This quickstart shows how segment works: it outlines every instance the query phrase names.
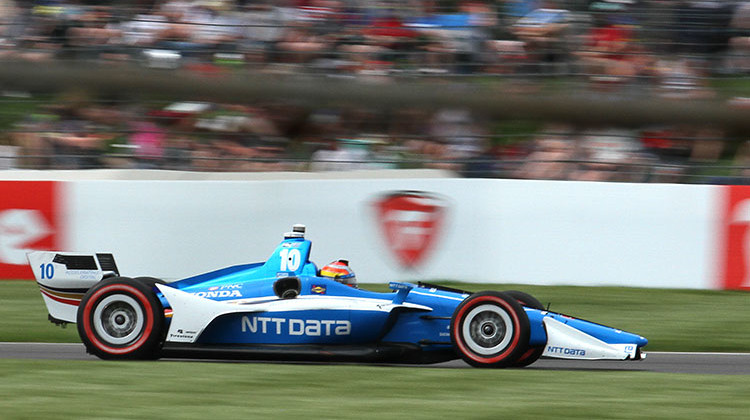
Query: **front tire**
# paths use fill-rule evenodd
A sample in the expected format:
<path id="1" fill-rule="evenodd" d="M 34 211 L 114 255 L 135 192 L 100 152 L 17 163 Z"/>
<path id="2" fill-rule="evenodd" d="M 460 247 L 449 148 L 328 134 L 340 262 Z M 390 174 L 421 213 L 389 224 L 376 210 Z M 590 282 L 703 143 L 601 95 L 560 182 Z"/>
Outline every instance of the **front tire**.
<path id="1" fill-rule="evenodd" d="M 544 305 L 535 297 L 525 292 L 514 290 L 509 290 L 502 292 L 515 299 L 523 306 L 539 310 L 545 310 Z M 513 367 L 525 367 L 537 361 L 542 355 L 545 349 L 545 344 L 530 347 L 513 365 Z"/>
<path id="2" fill-rule="evenodd" d="M 538 299 L 531 295 L 525 292 L 514 290 L 506 290 L 508 291 L 503 291 L 503 293 L 515 299 L 523 306 L 529 307 L 534 309 L 543 310 L 545 309 L 544 305 Z"/>
<path id="3" fill-rule="evenodd" d="M 150 286 L 144 282 L 122 277 L 117 277 L 99 282 L 85 294 L 79 306 L 77 316 L 77 326 L 80 337 L 88 352 L 104 359 L 152 359 L 158 356 L 163 334 L 165 330 L 162 305 Z"/>
<path id="4" fill-rule="evenodd" d="M 512 366 L 527 352 L 530 332 L 529 321 L 522 306 L 514 298 L 503 293 L 490 291 L 473 294 L 463 301 L 455 310 L 451 322 L 451 337 L 455 350 L 469 364 L 476 367 L 485 367 L 500 368 Z"/>

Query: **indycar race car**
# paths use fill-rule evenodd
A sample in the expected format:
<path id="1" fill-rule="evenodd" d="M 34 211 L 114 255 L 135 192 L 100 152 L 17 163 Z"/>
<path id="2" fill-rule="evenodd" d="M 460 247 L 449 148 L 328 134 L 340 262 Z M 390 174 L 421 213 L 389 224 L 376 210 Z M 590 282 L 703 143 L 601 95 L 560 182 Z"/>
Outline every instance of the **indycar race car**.
<path id="1" fill-rule="evenodd" d="M 536 298 L 518 291 L 472 293 L 425 283 L 390 282 L 391 292 L 375 292 L 353 287 L 323 274 L 309 258 L 311 247 L 303 225 L 295 225 L 265 262 L 233 266 L 168 283 L 151 277 L 122 277 L 111 254 L 80 255 L 72 253 L 37 251 L 27 254 L 52 322 L 59 324 L 74 323 L 88 352 L 104 359 L 150 359 L 162 357 L 225 357 L 270 360 L 353 360 L 370 362 L 431 363 L 460 358 L 476 367 L 523 367 L 541 358 L 636 360 L 646 357 L 642 350 L 648 341 L 641 336 L 546 310 Z"/>

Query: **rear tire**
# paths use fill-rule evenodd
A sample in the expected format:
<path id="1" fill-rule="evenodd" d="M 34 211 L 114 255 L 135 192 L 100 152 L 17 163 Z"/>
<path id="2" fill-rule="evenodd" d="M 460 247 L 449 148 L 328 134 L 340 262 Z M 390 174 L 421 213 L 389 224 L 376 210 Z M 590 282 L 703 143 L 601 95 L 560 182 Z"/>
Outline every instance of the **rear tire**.
<path id="1" fill-rule="evenodd" d="M 163 280 L 157 278 L 151 277 L 135 277 L 133 280 L 141 282 L 153 288 L 155 284 L 165 284 L 167 283 Z"/>
<path id="2" fill-rule="evenodd" d="M 165 312 L 166 308 L 163 309 L 162 314 L 164 317 L 164 327 L 163 327 L 160 341 L 156 348 L 156 350 L 148 359 L 156 359 L 160 358 L 162 354 L 161 351 L 166 340 L 166 335 L 168 328 L 168 323 L 166 320 L 167 316 Z M 155 293 L 161 293 L 155 285 L 158 284 L 168 284 L 164 280 L 152 277 L 143 276 L 141 277 L 136 277 L 132 280 L 138 281 L 147 285 Z M 171 312 L 171 309 L 168 310 Z"/>
<path id="3" fill-rule="evenodd" d="M 523 306 L 539 310 L 545 310 L 544 306 L 540 301 L 530 294 L 521 291 L 513 290 L 512 290 L 502 292 L 514 298 Z M 545 349 L 545 345 L 539 345 L 537 346 L 532 346 L 512 365 L 515 367 L 525 367 L 537 361 L 543 353 Z"/>
<path id="4" fill-rule="evenodd" d="M 451 320 L 451 338 L 455 349 L 462 359 L 471 365 L 477 367 L 485 367 L 500 368 L 512 366 L 527 352 L 530 332 L 529 320 L 520 304 L 512 297 L 503 293 L 490 291 L 473 294 L 463 301 L 455 310 Z"/>
<path id="5" fill-rule="evenodd" d="M 88 352 L 104 359 L 152 359 L 158 356 L 165 329 L 162 305 L 153 290 L 153 286 L 141 281 L 123 277 L 116 277 L 99 282 L 85 294 L 78 308 L 77 325 L 79 335 Z"/>

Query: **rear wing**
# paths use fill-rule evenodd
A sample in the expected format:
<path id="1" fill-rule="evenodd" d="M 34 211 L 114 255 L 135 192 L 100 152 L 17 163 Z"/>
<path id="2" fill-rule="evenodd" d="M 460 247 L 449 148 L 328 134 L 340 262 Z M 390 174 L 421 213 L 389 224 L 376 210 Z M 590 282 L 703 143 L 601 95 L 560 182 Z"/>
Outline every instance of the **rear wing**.
<path id="1" fill-rule="evenodd" d="M 113 255 L 109 253 L 86 254 L 62 252 L 36 251 L 27 254 L 28 260 L 43 297 L 52 321 L 57 323 L 64 322 L 74 323 L 76 319 L 77 308 L 85 292 L 98 282 L 105 278 L 119 276 L 119 272 Z"/>

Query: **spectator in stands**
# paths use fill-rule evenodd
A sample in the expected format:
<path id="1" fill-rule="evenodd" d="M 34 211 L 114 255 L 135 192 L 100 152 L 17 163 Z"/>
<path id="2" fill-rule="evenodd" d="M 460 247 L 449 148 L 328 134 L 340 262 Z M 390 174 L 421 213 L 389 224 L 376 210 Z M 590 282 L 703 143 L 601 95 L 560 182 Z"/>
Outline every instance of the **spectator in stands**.
<path id="1" fill-rule="evenodd" d="M 429 135 L 440 143 L 446 146 L 449 150 L 449 154 L 457 160 L 465 160 L 475 156 L 481 152 L 483 148 L 483 137 L 485 134 L 480 126 L 476 121 L 470 111 L 463 109 L 442 109 L 435 113 L 430 122 Z"/>
<path id="2" fill-rule="evenodd" d="M 514 177 L 528 179 L 565 180 L 569 178 L 576 169 L 577 147 L 573 134 L 572 128 L 564 125 L 549 125 L 532 141 L 531 152 L 526 157 L 523 164 L 514 172 Z"/>
<path id="3" fill-rule="evenodd" d="M 747 74 L 750 70 L 750 2 L 744 1 L 735 10 L 730 23 L 730 33 L 729 46 L 725 63 L 725 72 L 732 74 Z"/>
<path id="4" fill-rule="evenodd" d="M 524 50 L 529 58 L 529 70 L 533 72 L 555 74 L 564 73 L 569 60 L 570 46 L 569 32 L 570 28 L 570 12 L 567 10 L 554 8 L 552 2 L 546 2 L 545 7 L 534 10 L 517 21 L 513 26 L 513 34 L 524 43 Z"/>
<path id="5" fill-rule="evenodd" d="M 638 181 L 637 176 L 642 173 L 638 167 L 643 161 L 645 155 L 635 132 L 627 130 L 605 129 L 591 129 L 581 134 L 577 159 L 582 162 L 576 171 L 570 178 L 574 180 L 589 181 Z"/>
<path id="6" fill-rule="evenodd" d="M 331 76 L 357 77 L 386 82 L 402 77 L 471 75 L 484 71 L 494 74 L 529 73 L 518 64 L 531 59 L 536 76 L 569 74 L 577 63 L 595 79 L 625 81 L 648 79 L 661 97 L 692 100 L 718 97 L 706 80 L 719 73 L 712 55 L 730 45 L 738 52 L 727 71 L 743 72 L 746 3 L 731 14 L 732 2 L 628 2 L 618 1 L 580 2 L 523 0 L 498 3 L 475 0 L 439 2 L 417 0 L 401 5 L 389 1 L 357 2 L 334 0 L 242 2 L 238 1 L 164 0 L 137 3 L 134 9 L 61 0 L 52 2 L 15 2 L 0 0 L 0 57 L 33 60 L 74 59 L 145 62 L 154 67 L 171 68 L 233 64 L 239 69 L 318 73 Z M 634 133 L 583 133 L 563 125 L 548 125 L 532 142 L 526 161 L 517 168 L 509 162 L 522 156 L 501 154 L 487 140 L 495 131 L 494 123 L 462 109 L 401 109 L 397 103 L 388 111 L 368 109 L 368 104 L 341 110 L 310 110 L 281 100 L 252 107 L 224 104 L 201 104 L 197 110 L 153 120 L 155 109 L 132 110 L 117 102 L 103 107 L 89 103 L 66 105 L 19 119 L 12 141 L 23 146 L 23 155 L 47 155 L 55 158 L 26 160 L 40 167 L 93 167 L 118 164 L 101 157 L 113 144 L 134 147 L 132 166 L 211 170 L 283 170 L 316 167 L 323 169 L 372 167 L 372 161 L 396 161 L 398 167 L 431 167 L 486 174 L 496 173 L 527 178 L 623 180 L 634 165 L 661 164 L 671 168 L 698 162 L 716 163 L 730 149 L 722 139 L 727 134 L 702 127 L 664 127 L 665 133 L 645 133 L 642 137 L 659 145 L 630 148 Z M 281 165 L 275 160 L 290 156 L 304 163 Z M 510 76 L 502 79 L 503 89 L 517 91 Z M 480 87 L 490 78 L 461 78 Z M 522 90 L 528 95 L 545 94 L 541 88 Z M 658 45 L 660 41 L 675 41 L 668 45 Z M 583 43 L 577 36 L 586 33 Z"/>
<path id="7" fill-rule="evenodd" d="M 638 38 L 640 26 L 639 22 L 623 3 L 613 3 L 597 2 L 592 5 L 594 20 L 594 24 L 585 36 L 582 48 L 575 54 L 579 59 L 584 73 L 594 85 L 600 88 L 608 88 L 625 86 L 630 87 L 642 77 L 652 76 L 651 72 L 654 65 L 653 55 L 644 47 L 644 43 Z"/>
<path id="8" fill-rule="evenodd" d="M 134 148 L 137 167 L 141 169 L 156 169 L 161 167 L 167 135 L 166 131 L 153 122 L 145 120 L 132 122 L 131 129 L 131 133 L 128 140 L 130 145 Z"/>

